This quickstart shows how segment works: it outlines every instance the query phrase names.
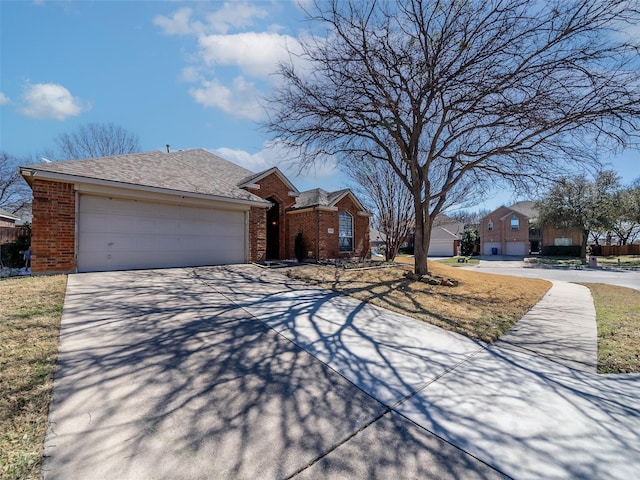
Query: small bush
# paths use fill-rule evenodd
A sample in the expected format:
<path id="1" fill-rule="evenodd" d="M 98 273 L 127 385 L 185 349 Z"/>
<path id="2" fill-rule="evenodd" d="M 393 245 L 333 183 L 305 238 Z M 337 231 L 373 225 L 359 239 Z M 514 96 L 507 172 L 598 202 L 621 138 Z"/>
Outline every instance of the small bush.
<path id="1" fill-rule="evenodd" d="M 574 257 L 579 258 L 581 253 L 581 247 L 578 245 L 574 245 L 570 246 L 546 246 L 542 248 L 542 255 L 545 256 Z"/>
<path id="2" fill-rule="evenodd" d="M 401 247 L 398 251 L 399 254 L 412 255 L 414 254 L 414 247 L 412 246 L 408 247 Z"/>

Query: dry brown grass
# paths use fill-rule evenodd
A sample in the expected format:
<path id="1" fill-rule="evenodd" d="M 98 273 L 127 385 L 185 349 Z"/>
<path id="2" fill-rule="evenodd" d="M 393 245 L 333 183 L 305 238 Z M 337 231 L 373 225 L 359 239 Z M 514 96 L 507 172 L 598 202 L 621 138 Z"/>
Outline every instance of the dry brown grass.
<path id="1" fill-rule="evenodd" d="M 0 479 L 39 479 L 41 459 L 57 351 L 59 328 L 67 276 L 13 278 L 0 281 L 0 392 Z"/>
<path id="2" fill-rule="evenodd" d="M 600 284 L 584 284 L 590 289 L 593 297 L 597 315 L 598 333 L 598 373 L 640 373 L 640 291 L 623 287 Z"/>
<path id="3" fill-rule="evenodd" d="M 549 281 L 488 274 L 456 268 L 434 262 L 429 262 L 430 274 L 458 280 L 460 285 L 453 287 L 435 286 L 419 281 L 410 281 L 402 275 L 412 267 L 403 265 L 369 270 L 345 270 L 332 267 L 309 266 L 293 268 L 288 275 L 380 306 L 477 339 L 492 342 L 519 320 L 530 308 L 534 306 L 551 286 Z"/>

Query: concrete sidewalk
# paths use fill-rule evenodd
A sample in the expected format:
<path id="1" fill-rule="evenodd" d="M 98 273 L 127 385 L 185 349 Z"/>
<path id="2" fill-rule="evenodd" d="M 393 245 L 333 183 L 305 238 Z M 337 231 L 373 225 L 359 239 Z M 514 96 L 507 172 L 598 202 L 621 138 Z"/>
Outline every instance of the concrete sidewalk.
<path id="1" fill-rule="evenodd" d="M 539 302 L 515 325 L 494 344 L 497 347 L 514 349 L 546 358 L 574 368 L 581 369 L 595 373 L 597 368 L 597 330 L 595 306 L 589 289 L 584 286 L 566 282 L 555 281 L 551 288 Z"/>

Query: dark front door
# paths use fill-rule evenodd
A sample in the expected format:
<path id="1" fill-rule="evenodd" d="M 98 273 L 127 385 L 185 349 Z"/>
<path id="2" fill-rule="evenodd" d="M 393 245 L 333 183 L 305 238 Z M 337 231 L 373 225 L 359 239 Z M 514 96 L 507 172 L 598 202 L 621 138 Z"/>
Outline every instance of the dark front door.
<path id="1" fill-rule="evenodd" d="M 267 212 L 266 244 L 266 255 L 268 260 L 275 260 L 279 259 L 279 203 L 275 203 Z"/>

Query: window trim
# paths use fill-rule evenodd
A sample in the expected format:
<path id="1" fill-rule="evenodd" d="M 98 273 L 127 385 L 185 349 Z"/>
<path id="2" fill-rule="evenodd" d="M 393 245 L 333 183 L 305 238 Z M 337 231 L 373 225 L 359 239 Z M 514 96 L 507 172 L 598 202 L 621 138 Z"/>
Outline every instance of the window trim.
<path id="1" fill-rule="evenodd" d="M 492 220 L 489 220 L 487 225 L 488 231 L 493 231 L 494 227 L 494 224 Z"/>
<path id="2" fill-rule="evenodd" d="M 349 253 L 354 251 L 354 219 L 350 212 L 344 210 L 338 213 L 338 249 L 339 253 Z M 349 227 L 350 235 L 348 236 L 343 235 L 343 229 L 342 220 L 348 218 L 350 223 Z M 343 239 L 349 239 L 349 249 L 345 249 L 343 246 Z"/>
<path id="3" fill-rule="evenodd" d="M 519 231 L 520 221 L 520 219 L 515 215 L 513 216 L 512 217 L 510 223 L 511 227 L 511 231 Z"/>

